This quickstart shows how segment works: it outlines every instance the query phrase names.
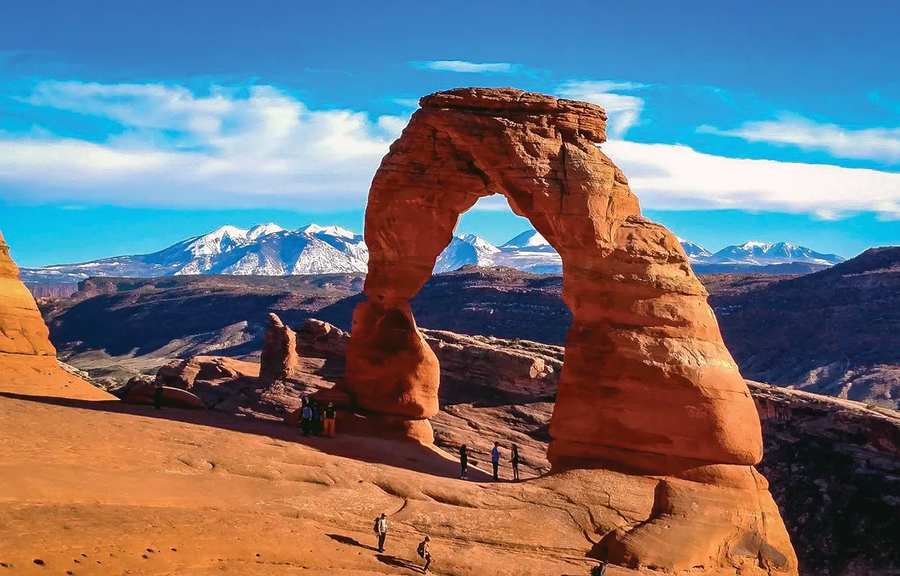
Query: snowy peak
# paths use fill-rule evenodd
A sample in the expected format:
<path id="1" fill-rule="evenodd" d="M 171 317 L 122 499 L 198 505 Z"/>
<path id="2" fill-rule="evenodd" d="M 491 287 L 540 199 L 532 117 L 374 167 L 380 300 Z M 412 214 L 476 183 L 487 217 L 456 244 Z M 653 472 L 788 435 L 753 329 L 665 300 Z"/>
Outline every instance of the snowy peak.
<path id="1" fill-rule="evenodd" d="M 680 237 L 676 236 L 677 240 L 681 245 L 689 259 L 690 263 L 694 263 L 713 256 L 711 252 L 699 245 L 686 240 Z"/>
<path id="2" fill-rule="evenodd" d="M 310 235 L 322 235 L 353 239 L 357 237 L 358 235 L 351 231 L 341 227 L 333 225 L 329 226 L 322 226 L 312 223 L 304 227 L 298 229 L 298 232 Z"/>
<path id="3" fill-rule="evenodd" d="M 276 224 L 272 223 L 265 224 L 259 224 L 254 226 L 247 231 L 246 236 L 249 240 L 255 240 L 261 237 L 285 231 L 284 229 Z"/>
<path id="4" fill-rule="evenodd" d="M 446 272 L 458 269 L 466 265 L 489 266 L 495 265 L 494 256 L 501 250 L 487 241 L 473 234 L 464 234 L 466 235 L 455 236 L 447 247 L 438 257 L 435 263 L 434 273 Z"/>
<path id="5" fill-rule="evenodd" d="M 516 236 L 501 246 L 502 249 L 508 250 L 512 249 L 533 251 L 537 250 L 540 251 L 552 250 L 552 248 L 547 240 L 539 233 L 535 230 L 528 230 Z"/>
<path id="6" fill-rule="evenodd" d="M 824 254 L 792 243 L 780 242 L 775 243 L 755 241 L 749 241 L 739 245 L 729 246 L 715 253 L 711 259 L 712 263 L 725 264 L 743 264 L 764 265 L 794 263 L 803 262 L 824 265 L 831 265 L 841 262 L 845 259 L 835 254 Z"/>

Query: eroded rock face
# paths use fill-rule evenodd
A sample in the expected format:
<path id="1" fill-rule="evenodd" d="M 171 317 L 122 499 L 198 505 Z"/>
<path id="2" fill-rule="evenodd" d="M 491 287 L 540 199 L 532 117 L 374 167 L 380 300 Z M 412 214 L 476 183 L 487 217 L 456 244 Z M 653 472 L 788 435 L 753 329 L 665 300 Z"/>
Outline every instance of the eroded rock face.
<path id="1" fill-rule="evenodd" d="M 436 258 L 450 241 L 460 216 L 483 196 L 503 194 L 516 214 L 526 217 L 563 258 L 564 299 L 573 315 L 550 433 L 549 459 L 554 469 L 605 468 L 628 473 L 666 477 L 656 492 L 655 517 L 606 537 L 596 550 L 619 564 L 681 570 L 713 564 L 746 573 L 796 573 L 796 558 L 764 479 L 751 468 L 763 456 L 760 423 L 750 394 L 720 335 L 716 319 L 676 237 L 666 229 L 641 217 L 637 198 L 630 191 L 626 177 L 596 145 L 605 141 L 606 112 L 593 105 L 510 89 L 457 89 L 424 97 L 406 129 L 383 160 L 370 189 L 364 235 L 371 254 L 364 292 L 369 298 L 355 310 L 347 358 L 346 389 L 359 407 L 375 415 L 421 422 L 437 413 L 438 362 L 416 327 L 408 302 L 430 277 Z"/>
<path id="2" fill-rule="evenodd" d="M 67 397 L 96 400 L 113 399 L 110 395 L 92 386 L 78 377 L 62 370 L 56 361 L 56 350 L 49 340 L 49 331 L 30 292 L 18 278 L 18 268 L 11 259 L 9 248 L 0 232 L 0 376 L 5 380 L 8 391 L 29 394 Z"/>
<path id="3" fill-rule="evenodd" d="M 289 379 L 299 363 L 296 347 L 296 334 L 287 326 L 281 320 L 275 313 L 269 313 L 269 322 L 264 335 L 264 346 L 261 353 L 259 379 L 264 383 L 272 383 Z"/>
<path id="4" fill-rule="evenodd" d="M 55 356 L 56 351 L 49 340 L 49 331 L 42 318 L 32 295 L 18 278 L 18 269 L 10 256 L 9 248 L 0 233 L 0 352 L 5 353 L 44 356 Z"/>

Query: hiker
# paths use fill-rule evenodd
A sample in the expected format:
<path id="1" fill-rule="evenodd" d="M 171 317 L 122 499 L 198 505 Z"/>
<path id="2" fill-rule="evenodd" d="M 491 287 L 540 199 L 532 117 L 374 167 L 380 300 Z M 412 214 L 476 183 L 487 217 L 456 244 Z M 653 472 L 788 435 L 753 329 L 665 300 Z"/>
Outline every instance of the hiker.
<path id="1" fill-rule="evenodd" d="M 163 385 L 161 381 L 155 381 L 154 400 L 154 410 L 161 410 L 163 401 Z"/>
<path id="2" fill-rule="evenodd" d="M 461 474 L 460 479 L 467 479 L 468 455 L 467 451 L 467 447 L 464 443 L 463 445 L 461 445 L 459 450 L 460 458 Z"/>
<path id="3" fill-rule="evenodd" d="M 605 576 L 607 569 L 607 560 L 600 560 L 599 565 L 593 567 L 590 572 L 591 576 Z"/>
<path id="4" fill-rule="evenodd" d="M 432 559 L 430 552 L 430 537 L 426 535 L 423 541 L 419 543 L 417 550 L 418 555 L 425 560 L 425 564 L 423 568 L 423 573 L 427 573 Z"/>
<path id="5" fill-rule="evenodd" d="M 322 430 L 321 421 L 321 411 L 318 402 L 314 401 L 311 401 L 312 432 L 314 436 L 319 436 Z"/>
<path id="6" fill-rule="evenodd" d="M 513 474 L 513 479 L 517 482 L 519 479 L 519 468 L 518 470 L 519 462 L 519 457 L 518 448 L 515 443 L 512 448 L 512 452 L 511 459 Z"/>
<path id="7" fill-rule="evenodd" d="M 493 449 L 491 451 L 491 460 L 493 468 L 493 480 L 498 482 L 499 478 L 498 474 L 499 472 L 499 464 L 500 456 L 499 443 L 495 441 Z"/>
<path id="8" fill-rule="evenodd" d="M 333 438 L 335 434 L 335 410 L 333 402 L 329 402 L 324 412 L 324 423 L 325 433 L 329 438 Z"/>
<path id="9" fill-rule="evenodd" d="M 303 437 L 308 437 L 311 430 L 312 414 L 312 410 L 308 403 L 302 406 L 301 411 L 301 417 L 300 421 L 302 430 Z"/>
<path id="10" fill-rule="evenodd" d="M 375 521 L 374 526 L 374 530 L 378 538 L 378 551 L 383 553 L 385 551 L 384 547 L 388 528 L 388 522 L 386 518 L 386 514 L 382 513 Z"/>

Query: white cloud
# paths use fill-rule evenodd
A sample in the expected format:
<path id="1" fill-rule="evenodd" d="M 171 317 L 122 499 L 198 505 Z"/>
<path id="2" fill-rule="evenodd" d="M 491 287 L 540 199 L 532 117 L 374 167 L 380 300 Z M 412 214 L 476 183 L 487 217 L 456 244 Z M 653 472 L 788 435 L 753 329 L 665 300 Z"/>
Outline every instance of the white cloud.
<path id="1" fill-rule="evenodd" d="M 556 94 L 566 98 L 584 101 L 599 105 L 605 109 L 609 116 L 608 133 L 611 138 L 622 138 L 628 130 L 639 122 L 640 115 L 644 108 L 644 102 L 641 98 L 631 95 L 615 93 L 633 91 L 647 86 L 631 82 L 599 81 L 588 81 L 572 80 L 564 83 L 556 89 Z"/>
<path id="2" fill-rule="evenodd" d="M 355 110 L 312 110 L 301 101 L 268 85 L 240 90 L 214 87 L 204 96 L 182 87 L 162 84 L 105 85 L 74 82 L 40 83 L 28 101 L 34 104 L 116 122 L 121 128 L 100 143 L 56 136 L 45 127 L 37 127 L 26 134 L 0 134 L 0 194 L 18 192 L 34 198 L 77 205 L 88 204 L 237 207 L 291 207 L 305 210 L 362 207 L 372 178 L 382 157 L 408 120 L 398 116 L 373 117 Z M 613 139 L 601 147 L 627 174 L 644 207 L 659 209 L 705 209 L 730 208 L 818 214 L 824 218 L 871 210 L 891 218 L 900 218 L 900 173 L 766 160 L 735 159 L 701 153 L 686 146 L 636 143 Z M 637 88 L 627 83 L 606 83 L 592 86 L 597 93 Z M 505 204 L 498 198 L 495 202 L 479 203 L 479 208 L 499 208 Z"/>
<path id="3" fill-rule="evenodd" d="M 601 147 L 628 177 L 631 188 L 637 194 L 645 208 L 680 210 L 695 209 L 734 209 L 816 214 L 824 218 L 837 218 L 857 212 L 870 211 L 892 218 L 900 218 L 900 173 L 826 165 L 749 159 L 737 159 L 701 153 L 683 145 L 647 144 L 611 140 Z"/>
<path id="4" fill-rule="evenodd" d="M 748 122 L 735 129 L 723 130 L 709 126 L 700 126 L 699 132 L 740 138 L 750 142 L 762 142 L 782 146 L 794 146 L 807 151 L 817 150 L 824 151 L 837 158 L 854 159 L 863 159 L 894 163 L 900 162 L 900 128 L 883 128 L 851 129 L 832 124 L 822 124 L 795 114 L 780 114 L 777 120 Z"/>
<path id="5" fill-rule="evenodd" d="M 39 84 L 27 102 L 118 122 L 122 130 L 97 143 L 55 136 L 41 127 L 26 135 L 0 134 L 0 181 L 27 189 L 31 198 L 139 204 L 247 206 L 265 202 L 307 208 L 345 207 L 348 201 L 363 206 L 371 176 L 408 119 L 387 115 L 373 119 L 365 113 L 349 110 L 310 110 L 304 103 L 270 86 L 254 86 L 244 91 L 215 87 L 202 97 L 184 87 L 164 84 L 106 84 L 46 81 Z"/>
<path id="6" fill-rule="evenodd" d="M 511 63 L 478 63 L 456 60 L 438 60 L 436 61 L 431 61 L 415 63 L 416 67 L 427 70 L 460 73 L 492 74 L 514 74 L 522 71 L 522 65 Z"/>

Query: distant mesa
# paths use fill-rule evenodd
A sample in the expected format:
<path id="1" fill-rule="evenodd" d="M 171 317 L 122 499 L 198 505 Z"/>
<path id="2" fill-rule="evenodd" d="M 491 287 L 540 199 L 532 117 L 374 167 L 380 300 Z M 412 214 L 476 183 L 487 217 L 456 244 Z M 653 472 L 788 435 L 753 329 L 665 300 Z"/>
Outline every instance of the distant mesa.
<path id="1" fill-rule="evenodd" d="M 287 230 L 272 222 L 245 229 L 233 226 L 223 226 L 205 235 L 187 239 L 158 252 L 142 255 L 119 256 L 78 264 L 64 264 L 38 268 L 23 268 L 21 278 L 37 296 L 68 295 L 71 291 L 60 290 L 60 285 L 75 284 L 89 277 L 128 277 L 149 278 L 166 276 L 214 274 L 266 276 L 303 275 L 345 273 L 365 273 L 368 267 L 369 251 L 362 235 L 336 225 L 322 226 L 314 223 L 294 230 Z M 714 253 L 690 241 L 678 238 L 696 273 L 757 272 L 792 274 L 813 272 L 843 261 L 842 257 L 783 242 L 767 243 L 752 241 L 724 248 Z M 433 271 L 439 273 L 454 271 L 468 265 L 483 266 L 504 266 L 538 274 L 560 274 L 562 270 L 560 256 L 541 234 L 532 229 L 523 232 L 498 247 L 474 234 L 456 235 L 437 258 Z"/>

